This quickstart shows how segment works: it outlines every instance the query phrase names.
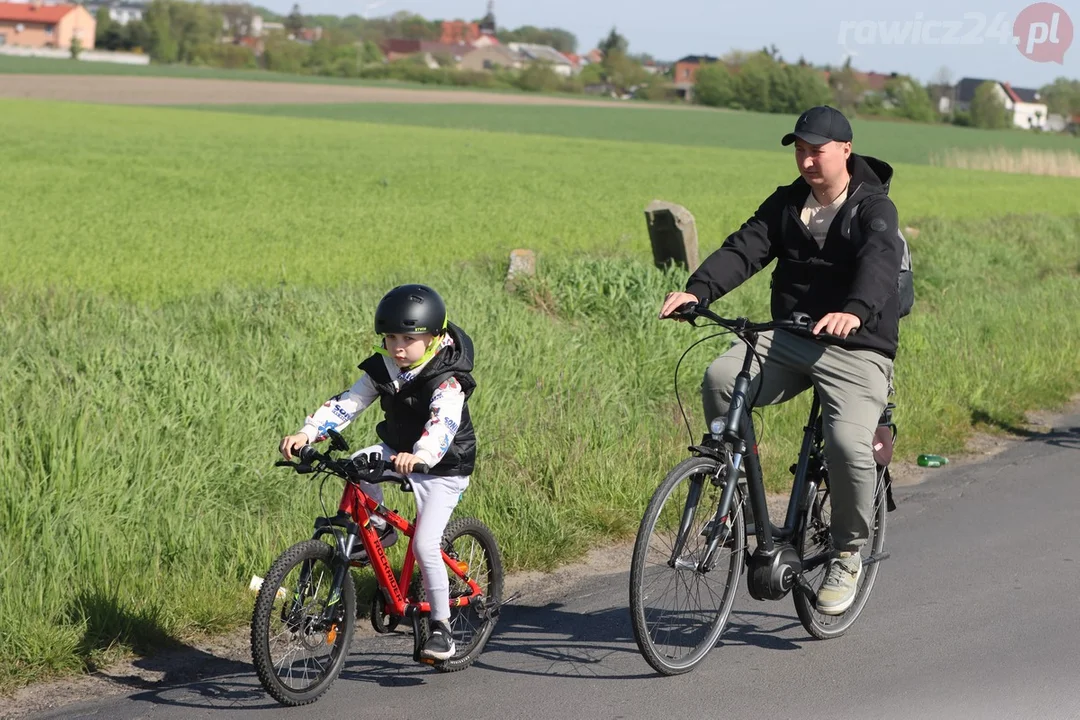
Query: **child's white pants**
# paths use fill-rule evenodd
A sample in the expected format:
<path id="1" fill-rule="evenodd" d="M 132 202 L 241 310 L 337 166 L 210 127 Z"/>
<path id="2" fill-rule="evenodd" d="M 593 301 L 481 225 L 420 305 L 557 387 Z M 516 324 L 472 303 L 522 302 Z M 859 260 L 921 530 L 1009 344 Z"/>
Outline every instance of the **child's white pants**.
<path id="1" fill-rule="evenodd" d="M 414 554 L 419 568 L 424 589 L 431 607 L 431 620 L 436 621 L 449 621 L 449 576 L 441 555 L 441 541 L 443 532 L 469 481 L 469 476 L 440 476 L 414 472 L 409 474 L 417 507 L 417 516 L 413 541 Z M 362 449 L 353 455 L 380 452 L 387 462 L 396 452 L 383 443 Z M 385 504 L 381 484 L 371 484 L 361 483 L 364 492 L 381 504 Z M 385 520 L 372 516 L 372 524 L 381 529 L 385 524 Z"/>

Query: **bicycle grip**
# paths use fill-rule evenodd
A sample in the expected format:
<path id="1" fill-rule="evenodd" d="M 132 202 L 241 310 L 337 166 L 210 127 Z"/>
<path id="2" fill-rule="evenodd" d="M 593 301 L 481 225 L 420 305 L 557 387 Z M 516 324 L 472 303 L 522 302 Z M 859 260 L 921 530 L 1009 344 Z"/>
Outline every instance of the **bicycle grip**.
<path id="1" fill-rule="evenodd" d="M 430 472 L 430 467 L 426 463 L 418 462 L 414 465 L 413 470 L 415 472 L 422 473 L 426 474 Z"/>

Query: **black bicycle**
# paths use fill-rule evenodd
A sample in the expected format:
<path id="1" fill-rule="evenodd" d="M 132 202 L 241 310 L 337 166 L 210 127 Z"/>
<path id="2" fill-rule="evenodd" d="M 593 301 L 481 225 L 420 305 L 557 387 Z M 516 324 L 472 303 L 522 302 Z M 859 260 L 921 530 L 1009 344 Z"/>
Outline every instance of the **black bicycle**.
<path id="1" fill-rule="evenodd" d="M 741 575 L 749 568 L 746 585 L 753 599 L 780 600 L 791 593 L 802 626 L 818 640 L 839 637 L 853 625 L 869 599 L 884 552 L 886 512 L 894 509 L 887 461 L 877 463 L 877 480 L 870 536 L 862 551 L 864 566 L 852 604 L 842 615 L 828 616 L 816 611 L 816 594 L 833 551 L 830 529 L 829 471 L 825 454 L 820 403 L 815 390 L 797 463 L 789 469 L 795 475 L 782 528 L 774 525 L 769 515 L 752 415 L 755 398 L 749 398 L 750 371 L 759 333 L 775 329 L 808 334 L 813 326 L 810 318 L 799 313 L 791 319 L 752 324 L 745 318 L 725 319 L 700 306 L 689 304 L 671 316 L 691 321 L 701 317 L 733 334 L 748 345 L 742 369 L 737 376 L 727 417 L 713 419 L 700 444 L 688 447 L 692 455 L 672 469 L 651 498 L 640 525 L 634 549 L 630 578 L 630 601 L 635 640 L 646 661 L 659 673 L 671 676 L 692 670 L 715 645 L 726 626 Z M 891 414 L 895 406 L 889 402 L 878 423 L 890 449 L 897 433 Z M 745 464 L 745 478 L 740 478 L 740 470 Z"/>

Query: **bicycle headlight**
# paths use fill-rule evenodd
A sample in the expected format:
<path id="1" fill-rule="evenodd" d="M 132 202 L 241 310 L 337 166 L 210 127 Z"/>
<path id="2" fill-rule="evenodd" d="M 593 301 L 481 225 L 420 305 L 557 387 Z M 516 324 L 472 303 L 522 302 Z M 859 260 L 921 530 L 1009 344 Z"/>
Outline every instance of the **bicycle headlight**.
<path id="1" fill-rule="evenodd" d="M 726 419 L 721 417 L 712 420 L 709 427 L 711 435 L 721 436 L 726 426 Z"/>

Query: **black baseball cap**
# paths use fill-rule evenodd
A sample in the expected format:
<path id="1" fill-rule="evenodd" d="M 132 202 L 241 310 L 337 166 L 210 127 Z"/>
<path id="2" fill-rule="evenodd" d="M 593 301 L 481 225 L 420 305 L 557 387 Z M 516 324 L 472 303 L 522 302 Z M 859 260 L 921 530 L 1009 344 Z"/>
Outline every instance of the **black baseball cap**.
<path id="1" fill-rule="evenodd" d="M 782 139 L 782 145 L 791 145 L 797 138 L 814 145 L 820 145 L 831 141 L 848 142 L 852 140 L 853 135 L 849 120 L 838 110 L 829 106 L 816 106 L 804 112 L 797 121 L 793 132 L 786 134 Z"/>

